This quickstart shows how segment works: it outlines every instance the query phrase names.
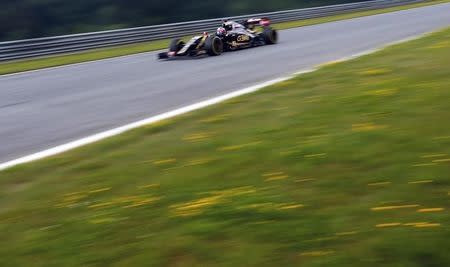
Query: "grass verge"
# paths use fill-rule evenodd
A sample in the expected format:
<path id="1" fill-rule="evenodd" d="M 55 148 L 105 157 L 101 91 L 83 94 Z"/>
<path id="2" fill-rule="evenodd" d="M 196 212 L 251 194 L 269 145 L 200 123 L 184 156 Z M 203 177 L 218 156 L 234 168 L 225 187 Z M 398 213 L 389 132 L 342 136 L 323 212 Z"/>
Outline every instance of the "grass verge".
<path id="1" fill-rule="evenodd" d="M 284 266 L 448 266 L 450 262 L 449 246 L 450 148 L 450 89 L 450 29 L 347 62 L 328 65 L 313 73 L 303 75 L 255 93 L 154 125 L 150 125 L 113 138 L 44 160 L 16 167 L 0 173 L 0 266 Z"/>
<path id="2" fill-rule="evenodd" d="M 140 53 L 158 50 L 167 48 L 169 42 L 169 38 L 164 40 L 161 40 L 128 45 L 120 46 L 109 48 L 96 49 L 73 54 L 61 55 L 34 59 L 30 59 L 15 61 L 0 63 L 0 75 L 46 68 L 90 61 Z M 311 25 L 366 16 L 390 12 L 436 4 L 450 2 L 450 0 L 430 0 L 423 3 L 414 4 L 396 7 L 374 10 L 357 12 L 320 18 L 309 19 L 305 20 L 275 24 L 274 27 L 279 30 L 291 28 Z"/>

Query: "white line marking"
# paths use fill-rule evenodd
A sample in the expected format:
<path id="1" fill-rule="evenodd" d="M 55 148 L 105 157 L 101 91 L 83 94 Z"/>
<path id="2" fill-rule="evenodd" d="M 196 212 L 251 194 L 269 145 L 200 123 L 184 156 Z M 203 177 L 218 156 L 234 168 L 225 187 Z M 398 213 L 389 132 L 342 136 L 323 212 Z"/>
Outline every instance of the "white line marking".
<path id="1" fill-rule="evenodd" d="M 268 81 L 216 97 L 164 113 L 126 125 L 93 135 L 58 146 L 39 152 L 0 164 L 0 171 L 22 164 L 52 156 L 89 144 L 117 135 L 136 128 L 180 115 L 225 101 L 230 99 L 257 91 L 261 89 L 292 78 L 299 75 L 316 71 L 320 67 L 320 63 L 318 67 L 302 70 L 294 73 L 290 75 Z M 386 47 L 407 41 L 414 40 L 432 33 L 426 33 L 415 36 L 406 38 L 386 44 L 378 48 L 365 51 L 346 57 L 336 60 L 336 61 L 340 62 L 353 59 L 381 50 Z"/>
<path id="2" fill-rule="evenodd" d="M 21 164 L 33 161 L 58 154 L 76 148 L 108 138 L 136 128 L 170 118 L 196 110 L 236 97 L 254 92 L 271 85 L 293 78 L 293 74 L 285 77 L 278 78 L 239 90 L 190 105 L 171 111 L 145 119 L 110 130 L 96 134 L 68 143 L 17 159 L 0 164 L 0 170 L 2 170 Z M 314 71 L 315 69 L 301 71 L 305 73 Z"/>

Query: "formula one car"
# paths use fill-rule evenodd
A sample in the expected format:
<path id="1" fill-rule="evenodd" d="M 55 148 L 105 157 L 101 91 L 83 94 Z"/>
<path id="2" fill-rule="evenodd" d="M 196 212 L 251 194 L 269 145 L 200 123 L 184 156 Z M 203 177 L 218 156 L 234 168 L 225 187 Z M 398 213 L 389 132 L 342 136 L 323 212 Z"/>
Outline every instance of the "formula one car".
<path id="1" fill-rule="evenodd" d="M 258 46 L 274 44 L 277 42 L 278 36 L 277 31 L 270 27 L 270 20 L 267 18 L 252 18 L 239 23 L 228 20 L 224 20 L 221 27 L 218 28 L 215 35 L 212 35 L 205 32 L 201 35 L 195 36 L 186 43 L 177 38 L 172 40 L 172 41 L 167 52 L 158 53 L 158 59 L 166 59 L 189 56 L 194 57 L 203 55 L 216 56 L 221 55 L 223 51 L 233 51 L 238 49 Z M 261 26 L 263 30 L 259 31 L 255 30 L 255 26 Z"/>
<path id="2" fill-rule="evenodd" d="M 186 43 L 181 40 L 177 38 L 172 40 L 170 44 L 168 52 L 163 52 L 158 54 L 158 59 L 166 59 L 179 57 L 192 56 L 192 57 L 204 55 L 215 56 L 221 55 L 223 51 L 223 43 L 222 39 L 214 35 L 211 35 L 205 32 L 201 35 L 195 36 Z"/>
<path id="3" fill-rule="evenodd" d="M 275 44 L 278 39 L 278 35 L 277 31 L 269 26 L 271 22 L 268 18 L 252 18 L 239 23 L 232 21 L 224 20 L 222 26 L 218 28 L 216 32 L 216 36 L 222 40 L 224 47 L 224 51 L 233 51 L 242 48 L 254 47 L 257 46 Z M 261 26 L 263 30 L 259 31 L 255 30 L 255 26 Z"/>

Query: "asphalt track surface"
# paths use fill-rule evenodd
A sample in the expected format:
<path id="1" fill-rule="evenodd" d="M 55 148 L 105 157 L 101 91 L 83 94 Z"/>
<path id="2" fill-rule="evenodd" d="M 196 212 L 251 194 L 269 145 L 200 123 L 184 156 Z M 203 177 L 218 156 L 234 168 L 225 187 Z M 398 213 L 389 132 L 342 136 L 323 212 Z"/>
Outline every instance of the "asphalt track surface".
<path id="1" fill-rule="evenodd" d="M 146 53 L 129 56 L 12 75 L 0 75 L 0 162 L 4 162 L 155 115 L 282 76 L 313 67 L 319 64 L 349 56 L 393 42 L 443 28 L 450 25 L 450 3 L 354 19 L 280 31 L 280 40 L 277 45 L 261 47 L 224 54 L 220 56 L 198 59 L 170 61 L 156 61 L 156 52 Z"/>

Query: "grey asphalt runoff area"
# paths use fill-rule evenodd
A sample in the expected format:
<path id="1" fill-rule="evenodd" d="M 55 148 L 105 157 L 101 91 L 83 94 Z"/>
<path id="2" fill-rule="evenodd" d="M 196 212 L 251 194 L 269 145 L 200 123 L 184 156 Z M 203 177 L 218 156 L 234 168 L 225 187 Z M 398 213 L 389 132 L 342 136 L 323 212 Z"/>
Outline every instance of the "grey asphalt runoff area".
<path id="1" fill-rule="evenodd" d="M 0 75 L 0 162 L 5 162 L 94 134 L 213 97 L 315 66 L 315 65 L 335 60 L 381 46 L 385 44 L 450 26 L 450 3 L 396 12 L 280 31 L 280 42 L 276 45 L 268 46 L 228 53 L 215 57 L 188 60 L 166 61 L 156 61 L 156 52 L 145 53 L 52 69 L 47 69 L 13 75 Z"/>

